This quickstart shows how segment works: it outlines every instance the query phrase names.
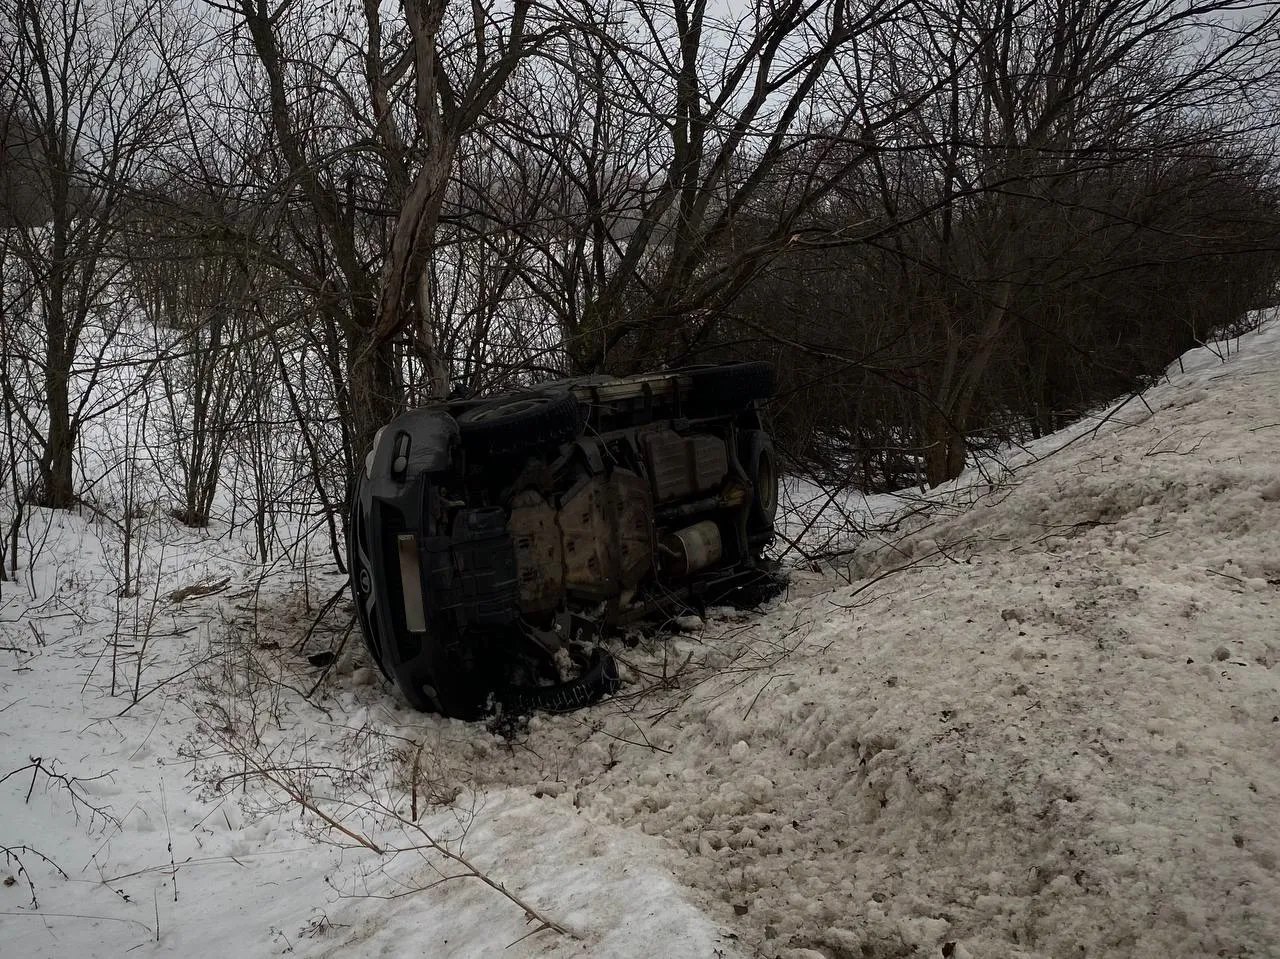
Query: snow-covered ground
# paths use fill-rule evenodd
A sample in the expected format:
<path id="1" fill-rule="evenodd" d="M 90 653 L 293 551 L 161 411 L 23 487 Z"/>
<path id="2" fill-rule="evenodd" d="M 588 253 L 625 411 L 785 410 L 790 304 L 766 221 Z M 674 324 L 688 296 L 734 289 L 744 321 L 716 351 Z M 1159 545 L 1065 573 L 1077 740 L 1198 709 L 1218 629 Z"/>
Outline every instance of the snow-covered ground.
<path id="1" fill-rule="evenodd" d="M 304 656 L 344 642 L 347 617 L 339 606 L 308 639 L 308 627 L 341 580 L 321 569 L 258 568 L 234 535 L 192 534 L 156 513 L 138 520 L 143 589 L 120 596 L 121 531 L 103 517 L 36 513 L 28 529 L 37 562 L 0 595 L 0 839 L 0 950 L 5 956 L 236 955 L 827 957 L 1280 956 L 1280 502 L 1280 322 L 1233 343 L 1230 357 L 1195 350 L 1148 393 L 971 475 L 933 497 L 940 505 L 868 503 L 880 527 L 836 572 L 796 571 L 789 593 L 758 616 L 721 610 L 681 634 L 619 648 L 630 683 L 616 697 L 589 710 L 504 726 L 463 724 L 412 713 L 374 676 L 352 638 L 327 673 Z M 176 589 L 228 579 L 218 593 L 170 598 Z"/>

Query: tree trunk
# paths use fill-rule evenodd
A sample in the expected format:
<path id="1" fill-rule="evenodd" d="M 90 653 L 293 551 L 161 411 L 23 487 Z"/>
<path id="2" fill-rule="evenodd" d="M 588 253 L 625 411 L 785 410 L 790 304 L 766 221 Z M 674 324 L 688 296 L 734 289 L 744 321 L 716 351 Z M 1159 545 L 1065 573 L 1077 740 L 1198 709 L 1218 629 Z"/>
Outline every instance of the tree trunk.
<path id="1" fill-rule="evenodd" d="M 49 424 L 47 439 L 48 444 L 43 460 L 41 505 L 56 509 L 69 509 L 75 506 L 75 496 L 73 480 L 73 457 L 75 442 L 74 432 L 70 420 L 67 378 L 61 371 L 50 370 L 47 379 Z"/>
<path id="2" fill-rule="evenodd" d="M 930 411 L 926 420 L 925 453 L 925 474 L 929 487 L 935 487 L 959 476 L 964 468 L 966 453 L 966 442 L 962 426 L 945 411 L 935 409 Z"/>
<path id="3" fill-rule="evenodd" d="M 56 509 L 70 509 L 74 507 L 73 458 L 76 437 L 71 415 L 69 386 L 70 382 L 71 351 L 67 347 L 67 323 L 65 315 L 65 271 L 56 268 L 51 279 L 52 292 L 46 304 L 46 324 L 47 342 L 45 354 L 46 366 L 44 380 L 48 421 L 45 448 L 40 463 L 40 505 Z"/>
<path id="4" fill-rule="evenodd" d="M 355 458 L 354 469 L 362 468 L 364 455 L 370 450 L 375 433 L 402 409 L 403 399 L 395 359 L 389 343 L 375 343 L 366 338 L 353 339 L 349 342 L 348 360 L 349 411 L 351 419 L 352 451 Z"/>

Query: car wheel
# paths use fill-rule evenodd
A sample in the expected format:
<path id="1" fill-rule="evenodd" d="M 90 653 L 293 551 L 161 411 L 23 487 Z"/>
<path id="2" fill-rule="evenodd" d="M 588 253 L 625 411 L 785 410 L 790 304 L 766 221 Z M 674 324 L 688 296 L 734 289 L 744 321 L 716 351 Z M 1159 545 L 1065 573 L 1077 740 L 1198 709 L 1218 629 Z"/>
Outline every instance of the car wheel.
<path id="1" fill-rule="evenodd" d="M 509 396 L 473 407 L 458 415 L 457 419 L 464 446 L 473 453 L 488 454 L 510 454 L 561 443 L 576 436 L 581 428 L 583 418 L 578 402 L 572 394 L 565 392 L 535 393 Z"/>
<path id="2" fill-rule="evenodd" d="M 745 431 L 742 435 L 744 451 L 742 464 L 753 486 L 752 500 L 748 516 L 747 527 L 749 533 L 772 532 L 777 512 L 779 477 L 775 452 L 771 438 L 763 431 Z"/>
<path id="3" fill-rule="evenodd" d="M 695 413 L 713 413 L 731 411 L 753 401 L 765 399 L 773 395 L 775 387 L 773 364 L 761 361 L 750 361 L 720 364 L 690 371 L 692 382 L 690 403 Z"/>

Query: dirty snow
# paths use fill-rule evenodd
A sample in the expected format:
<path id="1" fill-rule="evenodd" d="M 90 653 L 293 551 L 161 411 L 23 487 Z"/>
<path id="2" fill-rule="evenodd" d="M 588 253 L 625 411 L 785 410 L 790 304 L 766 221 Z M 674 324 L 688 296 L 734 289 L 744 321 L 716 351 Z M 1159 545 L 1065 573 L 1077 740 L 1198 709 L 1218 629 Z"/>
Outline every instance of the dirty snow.
<path id="1" fill-rule="evenodd" d="M 328 674 L 302 656 L 344 642 L 346 614 L 325 618 L 304 651 L 294 650 L 340 580 L 324 569 L 258 568 L 232 532 L 184 532 L 155 510 L 142 522 L 143 590 L 119 596 L 119 530 L 98 516 L 34 515 L 28 534 L 37 562 L 0 595 L 0 777 L 1 858 L 0 937 L 6 955 L 756 956 L 807 959 L 857 957 L 1280 956 L 1280 359 L 1280 322 L 1182 359 L 1159 386 L 941 490 L 927 511 L 916 498 L 832 572 L 796 571 L 789 592 L 758 615 L 717 609 L 675 634 L 618 646 L 629 682 L 615 698 L 589 710 L 504 726 L 469 725 L 411 713 L 370 669 L 351 639 Z M 173 589 L 228 578 L 225 590 L 170 602 Z"/>

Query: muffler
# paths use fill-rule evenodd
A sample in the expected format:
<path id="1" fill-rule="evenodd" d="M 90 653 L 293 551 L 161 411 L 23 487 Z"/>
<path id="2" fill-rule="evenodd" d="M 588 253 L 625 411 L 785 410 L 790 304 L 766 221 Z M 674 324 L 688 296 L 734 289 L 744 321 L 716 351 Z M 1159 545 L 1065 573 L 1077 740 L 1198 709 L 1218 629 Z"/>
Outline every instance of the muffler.
<path id="1" fill-rule="evenodd" d="M 664 536 L 661 543 L 663 552 L 670 564 L 670 572 L 677 577 L 684 577 L 718 563 L 722 556 L 722 539 L 717 525 L 714 521 L 706 520 Z"/>

